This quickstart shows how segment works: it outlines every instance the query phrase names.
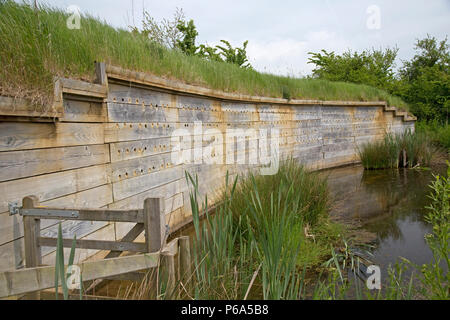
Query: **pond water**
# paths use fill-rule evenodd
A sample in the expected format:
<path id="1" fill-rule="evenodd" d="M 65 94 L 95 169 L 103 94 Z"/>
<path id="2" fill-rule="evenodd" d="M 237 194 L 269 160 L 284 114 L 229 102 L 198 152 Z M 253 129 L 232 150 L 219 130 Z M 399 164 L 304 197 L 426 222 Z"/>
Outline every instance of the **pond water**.
<path id="1" fill-rule="evenodd" d="M 425 206 L 430 204 L 429 195 L 431 191 L 429 185 L 433 179 L 433 173 L 445 173 L 445 168 L 438 169 L 433 172 L 429 171 L 407 169 L 366 171 L 360 165 L 329 170 L 323 172 L 328 178 L 328 185 L 334 200 L 331 215 L 335 218 L 349 224 L 355 224 L 363 230 L 373 234 L 375 242 L 375 247 L 372 251 L 373 256 L 371 260 L 381 268 L 382 276 L 387 275 L 386 271 L 389 265 L 393 265 L 403 257 L 416 264 L 422 264 L 429 263 L 432 259 L 432 254 L 424 239 L 424 235 L 431 232 L 431 226 L 423 220 L 426 212 Z"/>

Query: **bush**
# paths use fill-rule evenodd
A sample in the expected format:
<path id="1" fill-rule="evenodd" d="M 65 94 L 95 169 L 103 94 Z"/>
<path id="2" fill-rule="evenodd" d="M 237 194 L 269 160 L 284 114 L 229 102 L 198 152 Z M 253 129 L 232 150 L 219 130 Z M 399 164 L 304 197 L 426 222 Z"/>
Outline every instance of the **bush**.
<path id="1" fill-rule="evenodd" d="M 450 151 L 450 125 L 443 125 L 436 121 L 430 121 L 428 122 L 424 121 L 420 121 L 416 123 L 416 131 L 420 132 L 429 136 L 432 142 L 439 146 L 443 147 Z"/>

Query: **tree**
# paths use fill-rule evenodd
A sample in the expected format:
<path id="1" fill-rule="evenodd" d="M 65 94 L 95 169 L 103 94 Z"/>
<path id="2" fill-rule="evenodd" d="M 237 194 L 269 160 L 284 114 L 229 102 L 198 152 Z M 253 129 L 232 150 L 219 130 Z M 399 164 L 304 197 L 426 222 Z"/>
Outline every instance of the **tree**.
<path id="1" fill-rule="evenodd" d="M 246 53 L 246 48 L 248 44 L 248 40 L 243 43 L 243 47 L 241 48 L 233 48 L 229 42 L 225 40 L 220 41 L 226 45 L 226 47 L 224 47 L 217 45 L 216 48 L 222 51 L 219 54 L 223 56 L 225 62 L 232 63 L 237 65 L 240 67 L 247 69 L 251 68 L 251 66 L 248 62 L 247 51 Z"/>
<path id="2" fill-rule="evenodd" d="M 419 119 L 428 121 L 435 120 L 448 124 L 448 115 L 450 104 L 449 100 L 450 94 L 449 62 L 450 60 L 449 47 L 447 43 L 447 38 L 439 42 L 436 38 L 428 35 L 425 39 L 417 40 L 415 47 L 417 52 L 411 61 L 403 61 L 403 67 L 399 70 L 400 81 L 394 93 L 400 96 L 411 105 L 412 111 Z"/>
<path id="3" fill-rule="evenodd" d="M 225 40 L 221 40 L 225 47 L 219 45 L 212 47 L 206 44 L 196 45 L 196 40 L 198 33 L 193 20 L 185 21 L 185 16 L 181 8 L 176 10 L 173 20 L 164 19 L 159 23 L 147 12 L 144 13 L 144 18 L 142 22 L 143 26 L 142 32 L 135 27 L 131 28 L 133 32 L 144 34 L 151 41 L 156 42 L 170 49 L 179 50 L 185 54 L 191 56 L 197 56 L 211 61 L 226 62 L 238 65 L 243 68 L 251 68 L 247 55 L 246 48 L 249 41 L 245 41 L 242 48 L 233 48 L 229 42 Z"/>
<path id="4" fill-rule="evenodd" d="M 176 46 L 184 53 L 188 55 L 196 55 L 198 48 L 195 43 L 198 33 L 194 24 L 194 22 L 192 19 L 187 23 L 184 21 L 177 25 L 178 30 L 182 33 L 183 36 L 182 39 L 177 41 Z"/>
<path id="5" fill-rule="evenodd" d="M 389 90 L 392 86 L 395 80 L 393 68 L 395 67 L 394 62 L 398 52 L 397 48 L 391 49 L 389 48 L 384 51 L 380 50 L 363 51 L 362 53 L 348 51 L 340 55 L 324 50 L 318 53 L 309 52 L 310 56 L 308 63 L 316 64 L 313 72 L 313 77 L 334 81 L 340 81 L 358 83 L 370 85 Z"/>

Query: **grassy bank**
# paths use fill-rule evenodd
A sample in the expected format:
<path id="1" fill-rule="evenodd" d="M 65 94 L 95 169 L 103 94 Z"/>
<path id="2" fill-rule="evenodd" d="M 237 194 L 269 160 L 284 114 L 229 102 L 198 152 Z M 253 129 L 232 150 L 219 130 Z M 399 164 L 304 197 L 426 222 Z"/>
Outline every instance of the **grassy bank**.
<path id="1" fill-rule="evenodd" d="M 417 132 L 413 133 L 407 131 L 401 134 L 387 134 L 382 140 L 366 143 L 360 146 L 358 150 L 359 156 L 365 169 L 388 169 L 404 167 L 411 168 L 417 166 L 429 166 L 437 149 L 433 144 L 429 135 L 423 132 Z"/>
<path id="2" fill-rule="evenodd" d="M 177 51 L 171 51 L 150 42 L 143 36 L 114 28 L 92 17 L 82 16 L 80 30 L 70 30 L 65 23 L 69 15 L 60 10 L 44 6 L 37 11 L 26 5 L 19 5 L 12 1 L 0 0 L 0 33 L 2 41 L 0 43 L 0 55 L 2 70 L 0 77 L 0 94 L 28 98 L 39 104 L 48 104 L 52 96 L 53 76 L 61 76 L 91 80 L 94 74 L 94 61 L 102 61 L 133 70 L 148 72 L 171 79 L 178 79 L 190 84 L 199 85 L 230 92 L 272 97 L 304 99 L 370 101 L 381 100 L 397 107 L 407 109 L 406 104 L 398 98 L 390 95 L 383 91 L 369 86 L 347 83 L 277 76 L 239 68 L 231 64 L 207 61 L 196 57 L 189 57 Z"/>
<path id="3" fill-rule="evenodd" d="M 430 122 L 420 121 L 416 123 L 416 130 L 421 133 L 428 135 L 433 143 L 437 145 L 441 146 L 450 152 L 450 125 L 444 125 L 437 122 Z"/>

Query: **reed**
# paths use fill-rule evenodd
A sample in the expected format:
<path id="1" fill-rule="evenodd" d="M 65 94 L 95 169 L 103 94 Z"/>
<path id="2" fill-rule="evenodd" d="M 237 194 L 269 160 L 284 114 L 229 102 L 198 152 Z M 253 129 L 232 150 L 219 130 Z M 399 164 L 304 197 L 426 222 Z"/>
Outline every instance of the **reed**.
<path id="1" fill-rule="evenodd" d="M 255 176 L 251 174 L 245 177 L 237 178 L 232 182 L 226 179 L 226 188 L 221 202 L 213 215 L 203 212 L 205 218 L 202 224 L 200 220 L 202 210 L 208 207 L 207 197 L 200 205 L 198 193 L 198 180 L 187 174 L 187 178 L 192 187 L 190 196 L 195 234 L 193 241 L 194 272 L 189 287 L 195 288 L 193 292 L 186 292 L 186 296 L 202 299 L 241 299 L 245 298 L 282 299 L 298 299 L 302 296 L 306 269 L 321 263 L 324 258 L 323 251 L 328 257 L 330 247 L 338 237 L 337 233 L 332 236 L 328 235 L 321 239 L 320 232 L 327 228 L 331 229 L 334 224 L 328 221 L 328 195 L 326 181 L 293 161 L 286 161 L 275 176 Z M 310 233 L 316 233 L 318 239 L 308 239 L 305 230 L 307 225 Z"/>
<path id="2" fill-rule="evenodd" d="M 411 168 L 419 166 L 428 166 L 432 163 L 433 156 L 437 151 L 429 136 L 422 132 L 417 132 L 413 133 L 409 130 L 399 134 L 395 134 L 387 133 L 383 140 L 379 140 L 363 144 L 358 149 L 358 154 L 365 169 L 390 169 L 402 167 L 406 167 Z"/>

